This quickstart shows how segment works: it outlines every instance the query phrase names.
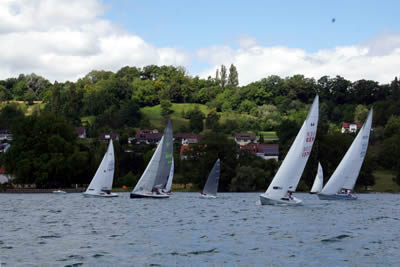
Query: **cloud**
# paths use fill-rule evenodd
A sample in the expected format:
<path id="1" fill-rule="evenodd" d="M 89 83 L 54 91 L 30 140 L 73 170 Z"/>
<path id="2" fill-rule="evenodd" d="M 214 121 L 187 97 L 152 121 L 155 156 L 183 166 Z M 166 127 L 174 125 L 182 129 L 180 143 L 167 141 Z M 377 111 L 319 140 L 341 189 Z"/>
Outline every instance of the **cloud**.
<path id="1" fill-rule="evenodd" d="M 157 47 L 138 36 L 128 32 L 103 17 L 108 8 L 99 0 L 0 0 L 0 79 L 15 77 L 22 73 L 28 74 L 33 72 L 54 81 L 76 80 L 93 70 L 110 70 L 114 72 L 127 65 L 141 67 L 152 64 L 161 65 L 197 66 L 196 73 L 201 77 L 214 76 L 216 68 L 223 64 L 228 67 L 232 63 L 238 68 L 240 85 L 244 85 L 270 75 L 285 77 L 300 73 L 317 79 L 325 75 L 333 76 L 340 75 L 350 80 L 371 79 L 386 84 L 399 74 L 400 64 L 400 34 L 386 32 L 356 45 L 324 49 L 311 53 L 302 49 L 279 46 L 264 46 L 250 36 L 243 35 L 235 45 L 216 45 L 199 49 L 195 51 L 188 51 L 171 47 Z"/>
<path id="2" fill-rule="evenodd" d="M 340 75 L 345 78 L 353 81 L 363 79 L 369 79 L 378 81 L 382 83 L 389 83 L 393 78 L 399 74 L 400 64 L 400 35 L 392 34 L 384 34 L 358 45 L 337 47 L 330 49 L 322 49 L 314 53 L 310 53 L 302 49 L 291 48 L 280 46 L 266 47 L 259 44 L 254 40 L 239 40 L 239 48 L 235 49 L 229 46 L 213 46 L 208 48 L 204 48 L 197 51 L 198 58 L 214 66 L 200 73 L 200 77 L 214 76 L 216 68 L 223 64 L 229 67 L 230 64 L 234 64 L 238 69 L 240 85 L 244 85 L 259 80 L 270 75 L 277 75 L 284 77 L 300 74 L 317 79 L 325 75 L 332 76 Z"/>
<path id="3" fill-rule="evenodd" d="M 116 71 L 122 67 L 128 65 L 141 67 L 149 64 L 166 65 L 186 65 L 189 59 L 188 52 L 169 47 L 158 48 L 147 42 L 138 36 L 126 32 L 117 25 L 101 18 L 107 8 L 97 0 L 39 0 L 35 1 L 29 0 L 1 0 L 0 5 L 0 60 L 0 79 L 14 77 L 21 73 L 35 73 L 54 81 L 76 80 L 94 69 L 100 69 Z"/>

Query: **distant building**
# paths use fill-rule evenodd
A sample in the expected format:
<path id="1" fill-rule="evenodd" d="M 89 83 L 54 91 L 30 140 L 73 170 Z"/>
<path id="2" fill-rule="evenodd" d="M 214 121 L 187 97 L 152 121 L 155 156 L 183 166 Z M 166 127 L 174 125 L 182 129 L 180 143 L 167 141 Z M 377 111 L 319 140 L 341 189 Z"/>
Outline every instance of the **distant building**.
<path id="1" fill-rule="evenodd" d="M 180 154 L 179 152 L 180 158 L 184 160 L 188 158 L 188 153 L 193 151 L 193 146 L 186 144 L 185 145 L 181 145 L 180 150 Z M 203 152 L 198 152 L 197 156 L 202 156 L 203 154 Z M 207 146 L 205 145 L 199 145 L 200 147 L 198 148 L 204 148 Z M 192 154 L 193 156 L 193 153 Z"/>
<path id="2" fill-rule="evenodd" d="M 277 160 L 278 162 L 279 156 L 279 145 L 275 144 L 253 144 L 251 143 L 240 147 L 240 150 L 245 151 L 247 151 L 252 154 L 262 158 L 266 160 L 273 159 Z"/>
<path id="3" fill-rule="evenodd" d="M 137 130 L 134 140 L 135 140 L 136 144 L 158 144 L 161 139 L 163 135 L 163 134 L 158 131 L 159 130 L 153 129 L 155 130 Z M 128 143 L 131 143 L 133 140 L 133 138 L 128 138 Z"/>
<path id="4" fill-rule="evenodd" d="M 0 129 L 0 141 L 9 140 L 7 141 L 12 141 L 13 137 L 13 136 L 10 130 L 8 129 Z"/>
<path id="5" fill-rule="evenodd" d="M 254 133 L 239 133 L 235 134 L 235 141 L 238 145 L 242 146 L 246 145 L 250 143 L 256 143 L 256 134 Z"/>
<path id="6" fill-rule="evenodd" d="M 114 141 L 118 141 L 119 139 L 119 135 L 114 133 L 102 133 L 101 135 L 100 133 L 99 140 L 102 141 L 107 141 L 111 139 Z"/>
<path id="7" fill-rule="evenodd" d="M 78 138 L 81 138 L 82 139 L 87 137 L 86 130 L 84 127 L 78 127 L 77 129 L 76 127 L 76 132 L 78 136 Z"/>
<path id="8" fill-rule="evenodd" d="M 200 136 L 200 135 L 192 133 L 178 133 L 174 135 L 174 139 L 180 141 L 182 145 L 194 144 L 199 142 Z"/>
<path id="9" fill-rule="evenodd" d="M 341 132 L 344 133 L 353 133 L 357 132 L 357 130 L 361 128 L 361 124 L 359 123 L 348 123 L 344 122 L 343 121 L 342 126 Z"/>

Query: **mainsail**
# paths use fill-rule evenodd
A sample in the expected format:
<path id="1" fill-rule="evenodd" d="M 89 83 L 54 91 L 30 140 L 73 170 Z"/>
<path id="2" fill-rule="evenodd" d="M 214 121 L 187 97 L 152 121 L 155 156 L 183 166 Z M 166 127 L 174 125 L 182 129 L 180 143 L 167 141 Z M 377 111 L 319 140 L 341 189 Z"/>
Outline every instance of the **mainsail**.
<path id="1" fill-rule="evenodd" d="M 287 192 L 294 192 L 296 189 L 311 151 L 316 136 L 318 121 L 319 98 L 317 94 L 314 100 L 306 119 L 303 124 L 290 149 L 267 190 L 262 196 L 273 200 L 279 200 L 286 196 Z"/>
<path id="2" fill-rule="evenodd" d="M 114 152 L 113 143 L 111 139 L 110 139 L 108 147 L 106 152 L 94 176 L 85 193 L 92 194 L 99 194 L 103 192 L 111 191 L 113 182 L 114 170 Z"/>
<path id="3" fill-rule="evenodd" d="M 151 193 L 155 188 L 160 189 L 165 188 L 169 176 L 172 163 L 173 139 L 171 122 L 169 120 L 168 124 L 160 141 L 157 147 L 155 152 L 145 170 L 134 189 L 133 189 L 132 193 L 145 193 L 143 194 Z"/>
<path id="4" fill-rule="evenodd" d="M 215 196 L 217 195 L 219 181 L 220 173 L 220 161 L 218 158 L 216 162 L 215 162 L 213 167 L 209 174 L 203 190 L 203 194 Z"/>
<path id="5" fill-rule="evenodd" d="M 372 118 L 373 110 L 372 107 L 365 122 L 348 150 L 340 163 L 323 189 L 322 188 L 321 194 L 326 195 L 333 195 L 339 192 L 342 188 L 344 189 L 353 190 L 355 184 L 357 179 L 363 162 L 365 157 L 368 146 L 369 139 L 372 123 Z"/>

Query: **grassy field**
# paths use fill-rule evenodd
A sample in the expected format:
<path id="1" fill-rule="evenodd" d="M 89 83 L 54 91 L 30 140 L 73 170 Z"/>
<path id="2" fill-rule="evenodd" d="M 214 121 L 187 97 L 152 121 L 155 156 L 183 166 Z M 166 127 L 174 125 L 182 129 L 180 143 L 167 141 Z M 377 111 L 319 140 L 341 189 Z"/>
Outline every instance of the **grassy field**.
<path id="1" fill-rule="evenodd" d="M 206 115 L 211 111 L 206 105 L 198 104 L 177 104 L 173 103 L 171 109 L 174 112 L 170 115 L 174 129 L 179 129 L 183 127 L 189 127 L 189 120 L 184 118 L 183 114 L 189 111 L 194 109 L 196 107 Z M 159 105 L 149 107 L 145 107 L 141 109 L 142 114 L 149 120 L 151 124 L 157 128 L 161 128 L 165 127 L 165 123 L 163 118 L 161 115 L 161 106 Z"/>
<path id="2" fill-rule="evenodd" d="M 17 104 L 20 108 L 25 114 L 26 115 L 32 115 L 32 112 L 36 109 L 43 109 L 45 105 L 46 104 L 41 102 L 43 101 L 33 101 L 35 102 L 31 105 L 28 105 L 26 102 L 22 101 L 11 100 L 9 101 L 4 101 L 0 103 L 0 109 L 1 109 L 5 106 L 12 103 Z"/>
<path id="3" fill-rule="evenodd" d="M 181 104 L 173 103 L 171 109 L 173 112 L 170 117 L 172 121 L 173 127 L 178 132 L 180 128 L 184 127 L 189 128 L 189 120 L 184 118 L 183 115 L 196 107 L 206 115 L 212 110 L 205 105 L 199 104 Z M 161 129 L 165 126 L 165 122 L 161 115 L 161 106 L 159 105 L 149 107 L 145 107 L 141 109 L 142 114 L 149 120 L 151 124 L 157 128 L 161 128 Z M 223 123 L 227 120 L 236 120 L 239 118 L 253 118 L 255 117 L 245 114 L 224 113 L 222 112 L 218 114 L 222 117 L 220 117 L 220 123 Z M 258 133 L 263 134 L 265 140 L 278 140 L 276 132 L 272 131 L 263 131 Z"/>
<path id="4" fill-rule="evenodd" d="M 400 192 L 400 186 L 396 184 L 393 180 L 394 176 L 395 178 L 395 173 L 391 171 L 385 170 L 378 170 L 373 172 L 375 179 L 376 184 L 374 186 L 370 187 L 371 191 L 378 192 L 385 192 L 396 193 Z"/>
<path id="5" fill-rule="evenodd" d="M 264 140 L 278 140 L 278 138 L 275 131 L 260 131 L 259 134 L 262 134 L 264 138 Z"/>

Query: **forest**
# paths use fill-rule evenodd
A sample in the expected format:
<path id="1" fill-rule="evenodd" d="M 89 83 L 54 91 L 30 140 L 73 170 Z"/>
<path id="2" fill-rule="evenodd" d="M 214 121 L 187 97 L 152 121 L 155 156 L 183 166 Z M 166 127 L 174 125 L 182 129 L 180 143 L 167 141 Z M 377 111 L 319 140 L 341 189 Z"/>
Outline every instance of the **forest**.
<path id="1" fill-rule="evenodd" d="M 45 78 L 35 74 L 24 75 L 0 81 L 0 129 L 9 129 L 13 135 L 10 148 L 0 155 L 0 165 L 15 178 L 14 183 L 29 184 L 33 183 L 40 188 L 68 187 L 74 184 L 84 185 L 89 183 L 106 149 L 106 144 L 97 138 L 102 133 L 118 133 L 120 139 L 114 142 L 116 158 L 115 186 L 134 186 L 154 151 L 155 145 L 137 145 L 128 143 L 128 138 L 134 136 L 137 129 L 157 129 L 162 132 L 168 118 L 180 117 L 181 121 L 173 119 L 174 132 L 192 132 L 201 134 L 200 142 L 192 147 L 185 160 L 179 157 L 180 144 L 175 143 L 175 174 L 174 183 L 193 184 L 195 188 L 201 188 L 216 158 L 221 158 L 220 191 L 261 191 L 267 188 L 298 131 L 316 94 L 320 96 L 319 119 L 317 137 L 298 189 L 308 191 L 313 181 L 320 160 L 326 178 L 331 175 L 350 145 L 356 134 L 341 134 L 341 122 L 363 123 L 370 108 L 374 109 L 372 131 L 368 150 L 357 184 L 358 188 L 364 189 L 375 184 L 374 170 L 384 170 L 394 173 L 394 182 L 400 185 L 400 84 L 396 76 L 390 84 L 383 84 L 370 80 L 360 80 L 352 82 L 340 76 L 332 77 L 324 76 L 318 79 L 308 78 L 300 74 L 284 78 L 272 75 L 243 86 L 239 86 L 239 73 L 233 64 L 228 68 L 222 64 L 216 71 L 215 76 L 204 79 L 190 76 L 183 67 L 150 65 L 142 68 L 127 66 L 115 72 L 94 70 L 75 82 L 51 82 Z M 280 143 L 280 161 L 264 160 L 246 152 L 239 151 L 233 137 L 235 133 L 252 132 L 260 136 L 263 131 L 274 131 L 280 140 L 264 142 Z M 146 110 L 157 105 L 162 112 L 157 124 Z M 86 128 L 88 139 L 78 139 L 75 128 L 82 126 Z M 179 104 L 185 104 L 190 108 L 175 115 L 173 107 Z M 198 107 L 206 107 L 206 111 Z"/>

